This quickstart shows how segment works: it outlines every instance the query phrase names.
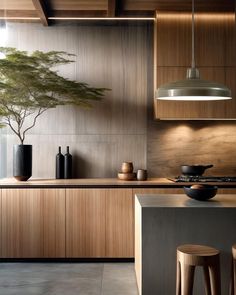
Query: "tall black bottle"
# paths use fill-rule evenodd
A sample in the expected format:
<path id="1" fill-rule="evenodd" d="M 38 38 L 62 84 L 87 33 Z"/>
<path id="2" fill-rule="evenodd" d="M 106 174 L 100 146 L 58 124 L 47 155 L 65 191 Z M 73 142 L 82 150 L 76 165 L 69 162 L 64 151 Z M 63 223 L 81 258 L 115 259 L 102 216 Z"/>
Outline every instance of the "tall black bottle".
<path id="1" fill-rule="evenodd" d="M 59 151 L 57 155 L 56 156 L 56 179 L 63 179 L 64 177 L 64 157 L 61 152 L 61 148 L 59 145 Z"/>
<path id="2" fill-rule="evenodd" d="M 67 179 L 71 179 L 72 177 L 72 156 L 69 152 L 69 146 L 67 146 L 67 152 L 64 156 L 64 178 Z"/>

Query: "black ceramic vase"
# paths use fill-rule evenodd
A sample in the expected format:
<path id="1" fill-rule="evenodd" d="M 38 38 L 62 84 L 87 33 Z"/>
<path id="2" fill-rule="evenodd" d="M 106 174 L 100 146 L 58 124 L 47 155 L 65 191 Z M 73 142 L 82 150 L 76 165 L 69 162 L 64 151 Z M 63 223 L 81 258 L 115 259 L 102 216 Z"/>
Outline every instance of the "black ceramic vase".
<path id="1" fill-rule="evenodd" d="M 22 145 L 14 145 L 13 150 L 13 176 L 19 181 L 27 181 L 32 175 L 32 145 L 26 145 L 20 144 Z"/>

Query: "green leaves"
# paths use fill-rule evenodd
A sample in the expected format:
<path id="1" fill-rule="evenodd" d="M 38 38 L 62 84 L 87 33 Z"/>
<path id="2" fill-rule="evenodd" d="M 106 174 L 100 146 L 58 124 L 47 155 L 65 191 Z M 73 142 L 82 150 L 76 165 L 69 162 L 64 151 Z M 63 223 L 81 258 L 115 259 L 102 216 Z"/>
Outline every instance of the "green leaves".
<path id="1" fill-rule="evenodd" d="M 31 54 L 25 51 L 20 51 L 14 48 L 4 47 L 0 47 L 0 51 L 5 55 L 5 59 L 0 59 L 0 117 L 10 120 L 8 124 L 18 136 L 23 144 L 25 132 L 34 127 L 36 120 L 41 113 L 50 108 L 54 108 L 59 105 L 66 105 L 70 104 L 84 107 L 91 106 L 91 101 L 96 100 L 101 100 L 108 89 L 104 88 L 94 88 L 85 83 L 70 80 L 60 76 L 56 70 L 53 70 L 54 67 L 68 64 L 73 62 L 75 55 L 60 51 L 54 51 L 46 52 L 36 51 Z M 24 129 L 25 118 L 29 116 L 32 118 L 32 127 L 28 127 Z M 12 122 L 17 123 L 14 129 Z"/>

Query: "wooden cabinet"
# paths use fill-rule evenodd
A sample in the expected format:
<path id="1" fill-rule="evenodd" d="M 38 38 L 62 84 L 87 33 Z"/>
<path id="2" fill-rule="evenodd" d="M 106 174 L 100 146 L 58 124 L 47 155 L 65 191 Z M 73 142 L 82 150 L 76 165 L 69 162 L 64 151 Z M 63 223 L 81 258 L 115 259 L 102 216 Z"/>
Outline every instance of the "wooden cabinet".
<path id="1" fill-rule="evenodd" d="M 106 257 L 134 257 L 134 206 L 132 193 L 132 189 L 110 189 L 106 191 Z"/>
<path id="2" fill-rule="evenodd" d="M 34 258 L 57 257 L 65 257 L 65 189 L 2 189 L 2 208 L 1 223 L 2 221 L 1 244 L 2 248 L 1 257 L 10 258 Z"/>
<path id="3" fill-rule="evenodd" d="M 105 257 L 105 207 L 105 190 L 101 189 L 67 189 L 66 192 L 66 257 Z"/>
<path id="4" fill-rule="evenodd" d="M 66 257 L 85 257 L 89 258 L 96 257 L 134 257 L 133 234 L 134 221 L 133 212 L 133 206 L 132 189 L 66 189 Z"/>
<path id="5" fill-rule="evenodd" d="M 202 14 L 196 14 L 195 33 L 196 44 L 195 45 L 197 67 L 199 68 L 201 77 L 206 80 L 212 80 L 227 85 L 232 91 L 232 100 L 220 101 L 207 101 L 203 102 L 193 101 L 189 102 L 183 101 L 167 101 L 154 99 L 155 118 L 162 119 L 236 119 L 236 102 L 235 98 L 236 92 L 236 70 L 235 58 L 236 34 L 235 18 L 232 12 L 227 14 L 214 14 L 210 15 Z M 178 80 L 186 79 L 186 69 L 191 65 L 191 14 L 187 13 L 165 13 L 159 12 L 155 23 L 154 42 L 154 89 L 158 88 L 160 85 Z"/>

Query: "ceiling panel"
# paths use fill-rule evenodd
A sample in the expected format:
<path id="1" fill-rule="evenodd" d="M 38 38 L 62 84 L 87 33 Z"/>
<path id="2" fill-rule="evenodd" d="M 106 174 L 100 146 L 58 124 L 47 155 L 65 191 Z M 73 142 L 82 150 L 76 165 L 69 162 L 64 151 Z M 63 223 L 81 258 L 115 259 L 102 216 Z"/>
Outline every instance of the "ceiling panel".
<path id="1" fill-rule="evenodd" d="M 50 5 L 50 8 L 53 10 L 86 10 L 106 10 L 107 8 L 107 0 L 51 0 L 49 1 Z"/>
<path id="2" fill-rule="evenodd" d="M 34 6 L 32 2 L 32 0 L 0 0 L 0 10 L 5 10 L 3 9 L 10 10 L 35 10 Z"/>

